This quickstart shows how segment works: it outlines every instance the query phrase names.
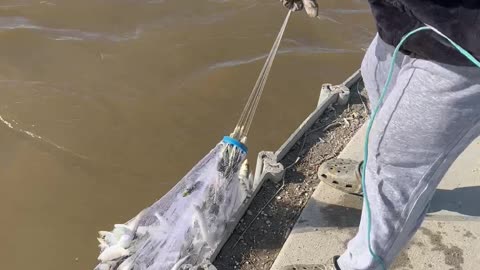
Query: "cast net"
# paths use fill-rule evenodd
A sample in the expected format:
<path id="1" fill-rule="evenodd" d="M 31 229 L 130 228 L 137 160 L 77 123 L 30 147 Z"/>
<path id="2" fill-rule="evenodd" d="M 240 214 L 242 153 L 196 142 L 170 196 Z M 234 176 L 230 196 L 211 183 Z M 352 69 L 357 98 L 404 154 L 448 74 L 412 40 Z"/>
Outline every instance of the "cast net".
<path id="1" fill-rule="evenodd" d="M 156 270 L 205 269 L 214 268 L 209 261 L 228 236 L 227 228 L 235 223 L 244 203 L 252 195 L 253 178 L 249 172 L 246 160 L 246 139 L 270 70 L 291 13 L 289 11 L 258 78 L 237 125 L 233 133 L 221 142 L 195 166 L 180 182 L 158 201 L 125 224 L 116 224 L 112 231 L 101 231 L 99 239 L 101 252 L 98 258 L 100 262 L 95 269 L 100 270 Z"/>

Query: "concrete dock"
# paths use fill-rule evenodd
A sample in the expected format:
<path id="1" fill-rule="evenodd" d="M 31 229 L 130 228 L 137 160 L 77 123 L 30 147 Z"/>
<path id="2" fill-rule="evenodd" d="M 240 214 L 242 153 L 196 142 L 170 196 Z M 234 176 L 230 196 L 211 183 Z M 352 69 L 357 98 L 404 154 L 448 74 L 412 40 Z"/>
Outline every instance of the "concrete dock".
<path id="1" fill-rule="evenodd" d="M 396 260 L 390 269 L 413 269 L 458 270 L 462 269 L 469 270 L 480 269 L 480 138 L 477 138 L 457 160 L 447 173 L 436 192 L 427 217 L 421 228 L 416 234 L 408 246 Z M 320 183 L 304 209 L 296 224 L 271 269 L 280 270 L 282 266 L 293 264 L 307 264 L 324 263 L 331 260 L 332 256 L 341 254 L 344 250 L 348 241 L 355 235 L 360 217 L 362 202 L 360 197 L 345 194 L 324 184 Z M 363 140 L 365 135 L 365 126 L 356 133 L 339 157 L 361 160 Z"/>

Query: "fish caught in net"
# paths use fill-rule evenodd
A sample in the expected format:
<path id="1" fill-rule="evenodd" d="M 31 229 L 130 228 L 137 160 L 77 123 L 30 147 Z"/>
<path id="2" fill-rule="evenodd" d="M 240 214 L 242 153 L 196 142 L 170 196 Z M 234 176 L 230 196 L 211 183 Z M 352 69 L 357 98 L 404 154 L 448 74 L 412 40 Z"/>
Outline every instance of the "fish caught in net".
<path id="1" fill-rule="evenodd" d="M 113 269 L 124 270 L 136 269 L 155 270 L 190 269 L 208 269 L 208 263 L 207 259 L 211 257 L 223 239 L 227 225 L 233 221 L 244 201 L 251 193 L 253 178 L 249 175 L 246 160 L 246 150 L 239 142 L 236 146 L 231 144 L 232 139 L 227 137 L 208 154 L 171 190 L 157 202 L 144 210 L 136 217 L 125 224 L 116 224 L 112 232 L 100 232 L 99 240 L 101 252 L 99 257 L 100 263 L 95 270 L 109 270 Z M 230 166 L 232 161 L 238 166 Z"/>

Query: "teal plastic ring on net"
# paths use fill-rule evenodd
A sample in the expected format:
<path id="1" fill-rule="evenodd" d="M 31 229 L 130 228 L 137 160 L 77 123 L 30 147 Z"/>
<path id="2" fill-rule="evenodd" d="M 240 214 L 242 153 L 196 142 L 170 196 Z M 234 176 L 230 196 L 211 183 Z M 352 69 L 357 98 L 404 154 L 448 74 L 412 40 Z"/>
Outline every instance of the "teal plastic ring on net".
<path id="1" fill-rule="evenodd" d="M 246 145 L 237 140 L 233 138 L 228 136 L 224 136 L 222 141 L 225 143 L 230 144 L 237 147 L 241 150 L 246 153 L 248 152 L 248 149 Z"/>

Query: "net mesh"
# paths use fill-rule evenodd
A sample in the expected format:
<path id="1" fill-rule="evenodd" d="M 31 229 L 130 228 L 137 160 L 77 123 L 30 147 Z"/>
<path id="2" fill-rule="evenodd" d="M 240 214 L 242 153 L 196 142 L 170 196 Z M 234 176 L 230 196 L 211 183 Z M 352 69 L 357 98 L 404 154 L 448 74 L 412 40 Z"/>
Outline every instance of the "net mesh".
<path id="1" fill-rule="evenodd" d="M 232 222 L 240 207 L 251 191 L 252 179 L 248 175 L 247 169 L 239 165 L 244 164 L 246 154 L 234 146 L 221 142 L 197 164 L 192 169 L 180 182 L 159 200 L 149 207 L 145 209 L 136 217 L 125 224 L 117 224 L 111 232 L 100 232 L 100 244 L 101 252 L 99 258 L 101 262 L 97 265 L 96 270 L 126 269 L 157 270 L 190 269 L 201 269 L 222 242 L 228 224 Z"/>

